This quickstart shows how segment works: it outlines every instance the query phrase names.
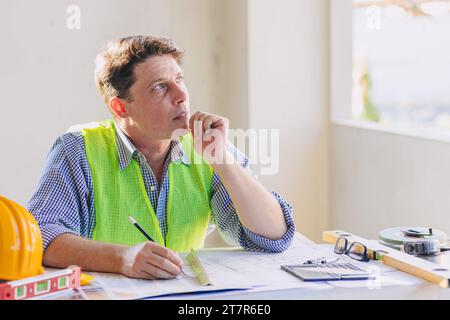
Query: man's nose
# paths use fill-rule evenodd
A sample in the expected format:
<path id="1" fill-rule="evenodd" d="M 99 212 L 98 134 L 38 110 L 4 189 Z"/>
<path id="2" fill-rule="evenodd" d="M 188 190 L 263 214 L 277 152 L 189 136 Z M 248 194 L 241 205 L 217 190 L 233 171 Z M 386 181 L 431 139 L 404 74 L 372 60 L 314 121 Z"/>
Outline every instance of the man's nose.
<path id="1" fill-rule="evenodd" d="M 182 84 L 176 84 L 175 87 L 174 99 L 174 103 L 177 105 L 184 103 L 188 98 L 188 92 L 186 87 Z"/>

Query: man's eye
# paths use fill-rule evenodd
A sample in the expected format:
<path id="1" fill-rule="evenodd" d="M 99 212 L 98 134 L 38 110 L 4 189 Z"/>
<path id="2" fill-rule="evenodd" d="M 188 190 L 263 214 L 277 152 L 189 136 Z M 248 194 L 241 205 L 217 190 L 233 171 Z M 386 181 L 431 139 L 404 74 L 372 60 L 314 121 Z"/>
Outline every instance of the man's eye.
<path id="1" fill-rule="evenodd" d="M 154 87 L 154 90 L 158 90 L 156 91 L 162 90 L 166 88 L 166 85 L 162 83 L 160 84 L 159 84 Z"/>
<path id="2" fill-rule="evenodd" d="M 178 83 L 184 82 L 184 77 L 178 77 L 177 80 Z"/>

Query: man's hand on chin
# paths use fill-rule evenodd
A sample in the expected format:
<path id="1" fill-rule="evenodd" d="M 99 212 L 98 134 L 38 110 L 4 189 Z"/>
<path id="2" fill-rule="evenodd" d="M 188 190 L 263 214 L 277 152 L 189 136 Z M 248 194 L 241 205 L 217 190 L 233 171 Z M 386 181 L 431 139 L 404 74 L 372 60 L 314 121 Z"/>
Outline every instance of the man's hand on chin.
<path id="1" fill-rule="evenodd" d="M 227 118 L 204 112 L 198 111 L 192 115 L 189 121 L 190 129 L 194 138 L 194 146 L 197 153 L 201 155 L 206 162 L 211 165 L 220 165 L 232 162 L 232 157 L 227 153 L 226 148 L 229 122 Z"/>

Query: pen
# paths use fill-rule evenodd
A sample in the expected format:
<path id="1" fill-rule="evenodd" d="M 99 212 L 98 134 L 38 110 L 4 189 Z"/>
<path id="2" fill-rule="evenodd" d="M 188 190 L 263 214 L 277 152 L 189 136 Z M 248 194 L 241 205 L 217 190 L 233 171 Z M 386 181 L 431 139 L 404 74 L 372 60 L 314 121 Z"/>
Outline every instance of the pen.
<path id="1" fill-rule="evenodd" d="M 133 217 L 129 216 L 128 218 L 131 223 L 146 237 L 149 241 L 154 242 L 155 242 L 145 231 L 137 222 Z M 197 277 L 188 276 L 180 266 L 180 269 L 183 275 L 187 277 L 192 279 Z"/>

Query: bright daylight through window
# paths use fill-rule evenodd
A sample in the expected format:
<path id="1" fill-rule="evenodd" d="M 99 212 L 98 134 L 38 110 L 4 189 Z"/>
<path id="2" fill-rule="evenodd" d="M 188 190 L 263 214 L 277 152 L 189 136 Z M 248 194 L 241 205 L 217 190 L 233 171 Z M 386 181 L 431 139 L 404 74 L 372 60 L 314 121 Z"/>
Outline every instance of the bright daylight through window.
<path id="1" fill-rule="evenodd" d="M 450 130 L 450 1 L 422 0 L 354 0 L 353 21 L 353 93 L 352 112 L 354 117 L 384 124 L 393 124 L 406 127 L 422 126 Z"/>

